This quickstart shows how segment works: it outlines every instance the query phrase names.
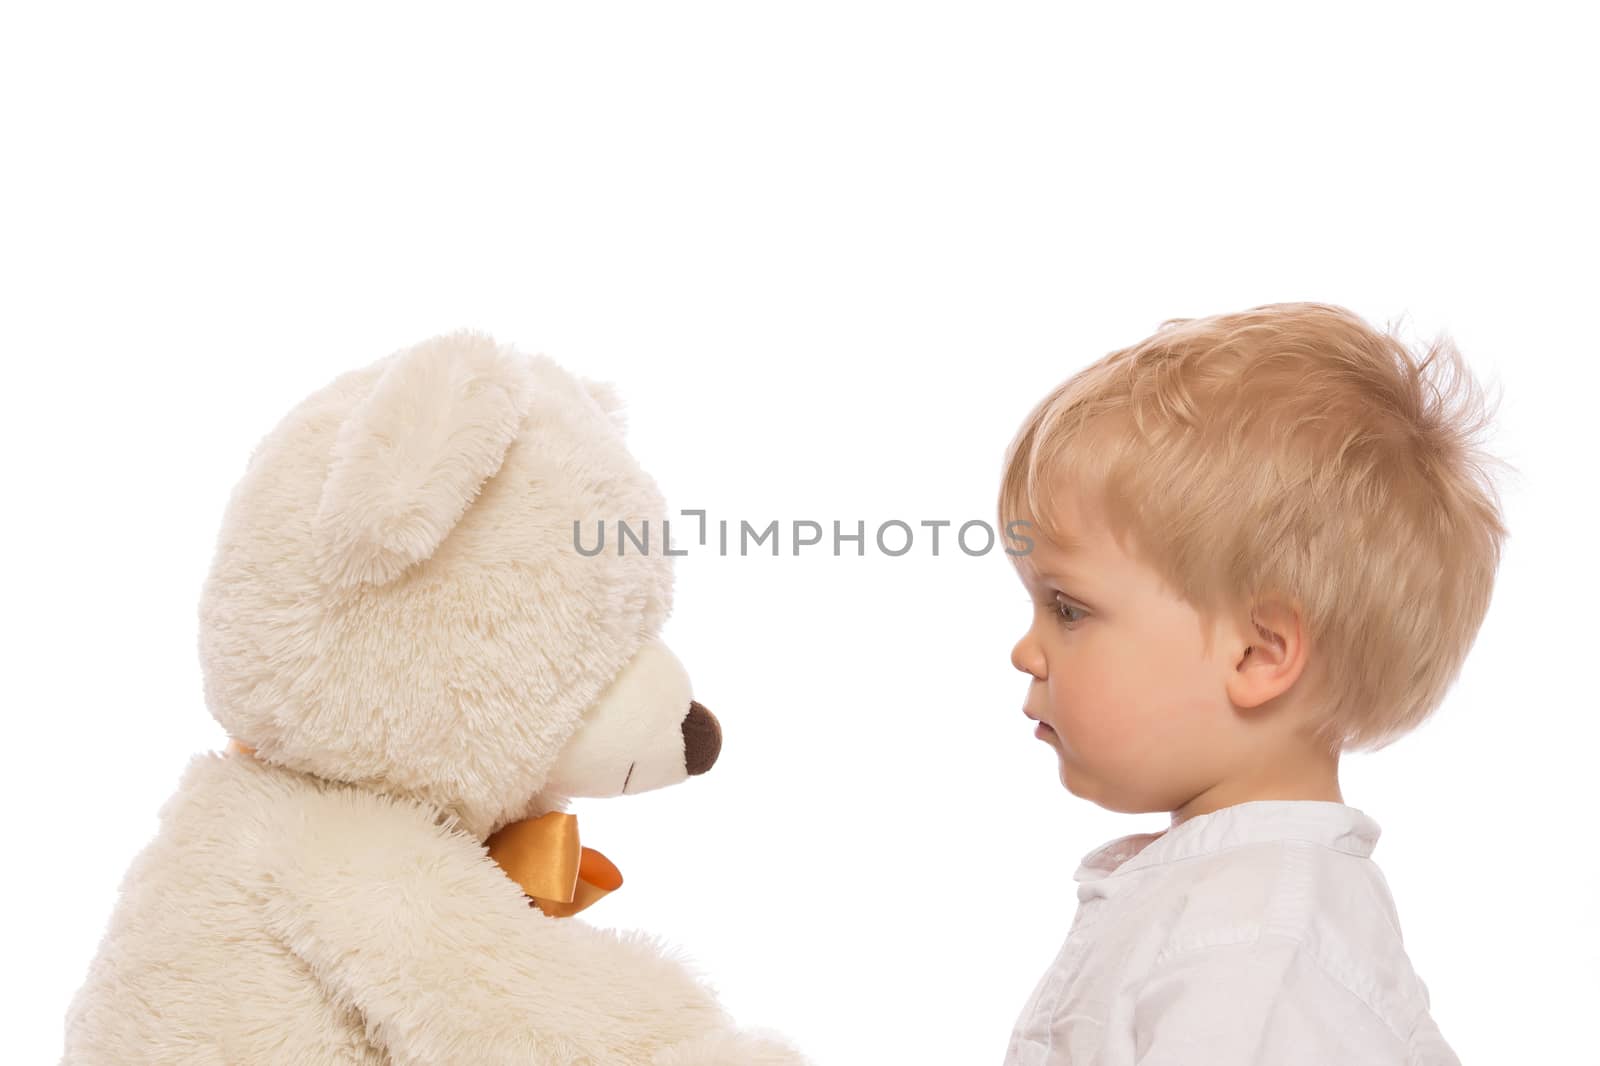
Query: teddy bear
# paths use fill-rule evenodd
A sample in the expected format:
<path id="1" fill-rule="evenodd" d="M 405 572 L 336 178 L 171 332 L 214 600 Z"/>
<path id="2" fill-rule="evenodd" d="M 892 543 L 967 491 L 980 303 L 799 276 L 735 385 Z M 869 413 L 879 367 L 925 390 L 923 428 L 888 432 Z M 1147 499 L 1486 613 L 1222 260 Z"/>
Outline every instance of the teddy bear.
<path id="1" fill-rule="evenodd" d="M 686 669 L 659 637 L 672 605 L 672 556 L 662 543 L 665 502 L 625 445 L 626 420 L 616 390 L 471 329 L 433 337 L 338 377 L 295 407 L 257 445 L 228 501 L 201 598 L 199 647 L 205 702 L 230 739 L 225 750 L 196 754 L 160 811 L 159 831 L 129 866 L 94 960 L 66 1015 L 64 1064 L 327 1064 L 375 1066 L 794 1066 L 808 1061 L 779 1033 L 739 1028 L 683 960 L 654 935 L 597 928 L 576 914 L 621 885 L 616 866 L 580 841 L 569 798 L 629 795 L 682 782 L 711 768 L 722 745 L 719 720 L 693 698 Z"/>

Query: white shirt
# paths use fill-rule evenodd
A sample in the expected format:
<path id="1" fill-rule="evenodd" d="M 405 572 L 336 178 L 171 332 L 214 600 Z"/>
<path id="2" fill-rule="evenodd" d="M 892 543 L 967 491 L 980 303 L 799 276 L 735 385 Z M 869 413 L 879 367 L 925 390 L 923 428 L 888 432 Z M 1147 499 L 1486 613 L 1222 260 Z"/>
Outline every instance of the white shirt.
<path id="1" fill-rule="evenodd" d="M 1250 801 L 1192 818 L 1164 832 L 1123 836 L 1087 853 L 1076 873 L 1079 904 L 1067 940 L 1021 1012 L 1006 1051 L 1004 1066 L 1461 1066 L 1430 1016 L 1428 990 L 1410 965 L 1388 884 L 1370 857 L 1381 832 L 1377 822 L 1356 808 L 1328 801 Z"/>

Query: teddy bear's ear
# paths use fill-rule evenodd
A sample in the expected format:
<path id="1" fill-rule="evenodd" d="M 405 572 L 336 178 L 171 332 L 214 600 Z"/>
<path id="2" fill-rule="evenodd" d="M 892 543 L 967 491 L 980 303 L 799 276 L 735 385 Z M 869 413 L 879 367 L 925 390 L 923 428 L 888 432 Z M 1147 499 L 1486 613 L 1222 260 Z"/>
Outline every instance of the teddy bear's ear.
<path id="1" fill-rule="evenodd" d="M 371 394 L 359 402 L 339 428 L 315 523 L 316 564 L 322 580 L 337 586 L 385 583 L 431 555 L 501 463 L 518 432 L 533 397 L 533 373 L 527 359 L 475 331 L 464 330 L 431 339 L 391 356 Z"/>
<path id="2" fill-rule="evenodd" d="M 580 383 L 589 394 L 609 417 L 620 432 L 626 432 L 627 424 L 624 406 L 619 393 L 611 383 L 584 378 L 580 378 Z"/>

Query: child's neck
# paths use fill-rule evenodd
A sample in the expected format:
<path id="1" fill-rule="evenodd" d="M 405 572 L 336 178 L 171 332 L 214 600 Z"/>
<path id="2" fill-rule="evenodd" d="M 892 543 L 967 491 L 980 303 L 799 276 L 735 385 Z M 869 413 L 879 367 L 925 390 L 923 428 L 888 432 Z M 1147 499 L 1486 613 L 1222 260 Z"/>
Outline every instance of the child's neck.
<path id="1" fill-rule="evenodd" d="M 1171 812 L 1172 828 L 1193 818 L 1241 803 L 1258 800 L 1314 800 L 1343 803 L 1338 777 L 1338 755 L 1315 750 L 1302 750 L 1264 761 L 1255 771 L 1246 770 L 1226 778 L 1207 788 Z"/>

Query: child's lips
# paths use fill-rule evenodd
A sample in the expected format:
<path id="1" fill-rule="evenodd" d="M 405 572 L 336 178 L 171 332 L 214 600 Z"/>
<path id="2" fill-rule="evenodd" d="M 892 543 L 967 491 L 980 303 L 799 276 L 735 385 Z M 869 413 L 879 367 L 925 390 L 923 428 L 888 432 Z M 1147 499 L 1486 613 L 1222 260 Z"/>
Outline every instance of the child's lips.
<path id="1" fill-rule="evenodd" d="M 1024 713 L 1027 718 L 1037 723 L 1034 733 L 1036 737 L 1043 739 L 1048 739 L 1055 735 L 1054 728 L 1037 716 L 1031 713 L 1025 706 Z"/>
<path id="2" fill-rule="evenodd" d="M 1043 721 L 1041 717 L 1032 713 L 1025 704 L 1023 711 L 1025 717 L 1038 723 L 1036 733 L 1042 730 L 1049 730 L 1053 733 L 1053 728 Z"/>

